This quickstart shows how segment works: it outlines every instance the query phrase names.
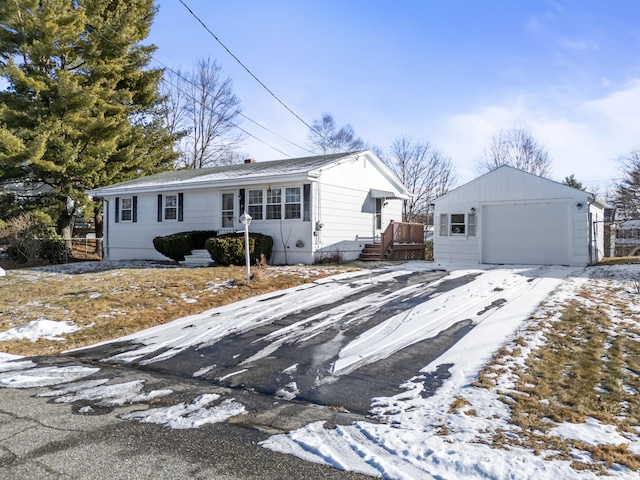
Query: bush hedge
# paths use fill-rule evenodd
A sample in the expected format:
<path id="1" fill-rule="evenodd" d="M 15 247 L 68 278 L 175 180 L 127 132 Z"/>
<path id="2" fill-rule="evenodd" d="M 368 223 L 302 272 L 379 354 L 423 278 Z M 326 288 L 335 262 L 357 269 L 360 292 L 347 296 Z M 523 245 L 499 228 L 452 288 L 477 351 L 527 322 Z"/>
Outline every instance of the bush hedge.
<path id="1" fill-rule="evenodd" d="M 209 252 L 213 260 L 216 264 L 225 266 L 234 265 L 242 266 L 246 263 L 244 233 L 229 233 L 213 238 L 207 239 L 205 247 Z M 264 256 L 268 261 L 272 255 L 273 245 L 273 238 L 267 235 L 256 233 L 249 233 L 249 247 L 251 263 L 256 264 Z"/>
<path id="2" fill-rule="evenodd" d="M 67 252 L 67 243 L 55 230 L 50 217 L 42 213 L 36 212 L 31 212 L 18 216 L 0 224 L 0 243 L 8 243 L 7 256 L 13 261 L 30 265 L 64 263 Z"/>
<path id="3" fill-rule="evenodd" d="M 153 240 L 154 249 L 163 255 L 177 262 L 184 261 L 186 255 L 190 255 L 193 250 L 200 249 L 204 249 L 207 239 L 217 236 L 215 231 L 190 231 L 188 232 L 181 232 L 166 236 L 155 237 Z"/>

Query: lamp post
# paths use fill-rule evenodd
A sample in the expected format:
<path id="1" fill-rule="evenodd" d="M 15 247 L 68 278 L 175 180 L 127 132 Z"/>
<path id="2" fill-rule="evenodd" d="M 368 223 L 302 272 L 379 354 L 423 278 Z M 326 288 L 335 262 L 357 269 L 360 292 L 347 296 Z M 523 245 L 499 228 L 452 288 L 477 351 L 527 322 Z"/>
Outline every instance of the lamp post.
<path id="1" fill-rule="evenodd" d="M 245 212 L 240 217 L 240 222 L 244 225 L 245 239 L 246 266 L 246 280 L 249 281 L 250 279 L 250 263 L 249 240 L 249 232 L 248 228 L 251 222 L 252 218 L 250 215 Z"/>

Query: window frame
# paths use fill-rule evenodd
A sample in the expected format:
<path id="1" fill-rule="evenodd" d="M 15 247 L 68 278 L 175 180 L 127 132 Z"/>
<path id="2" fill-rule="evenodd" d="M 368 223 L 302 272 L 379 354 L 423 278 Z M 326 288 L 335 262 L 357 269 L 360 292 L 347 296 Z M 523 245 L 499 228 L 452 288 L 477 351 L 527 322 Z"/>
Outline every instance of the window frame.
<path id="1" fill-rule="evenodd" d="M 290 187 L 285 187 L 285 193 L 283 206 L 284 210 L 284 220 L 302 220 L 302 186 L 292 186 Z M 294 201 L 290 201 L 290 197 L 294 199 Z M 293 215 L 297 213 L 297 215 Z"/>
<path id="2" fill-rule="evenodd" d="M 252 221 L 266 221 L 309 222 L 311 219 L 311 184 L 295 184 L 293 185 L 285 185 L 274 187 L 269 186 L 261 188 L 247 188 L 246 201 L 246 212 L 252 217 Z"/>
<path id="3" fill-rule="evenodd" d="M 265 205 L 266 211 L 265 220 L 283 220 L 282 209 L 282 188 L 278 187 L 274 188 L 269 188 L 266 190 L 267 194 L 265 200 Z"/>
<path id="4" fill-rule="evenodd" d="M 462 238 L 477 237 L 477 215 L 474 211 L 469 213 L 464 213 L 440 214 L 440 221 L 439 236 L 443 237 Z"/>
<path id="5" fill-rule="evenodd" d="M 264 216 L 264 189 L 254 189 L 248 190 L 247 197 L 247 212 L 252 218 L 252 220 L 263 220 Z M 259 203 L 254 202 L 258 199 L 255 193 L 259 193 Z"/>
<path id="6" fill-rule="evenodd" d="M 179 206 L 178 198 L 178 194 L 165 194 L 163 197 L 163 219 L 166 221 L 178 221 L 178 204 Z M 171 217 L 168 213 L 173 211 L 175 216 Z M 174 205 L 170 205 L 170 200 L 173 200 Z"/>
<path id="7" fill-rule="evenodd" d="M 133 215 L 134 209 L 133 205 L 134 201 L 133 200 L 133 196 L 128 197 L 120 197 L 120 216 L 119 221 L 125 223 L 133 223 Z M 125 204 L 128 200 L 129 204 L 129 208 L 125 208 Z M 125 218 L 125 212 L 129 212 L 129 218 Z"/>

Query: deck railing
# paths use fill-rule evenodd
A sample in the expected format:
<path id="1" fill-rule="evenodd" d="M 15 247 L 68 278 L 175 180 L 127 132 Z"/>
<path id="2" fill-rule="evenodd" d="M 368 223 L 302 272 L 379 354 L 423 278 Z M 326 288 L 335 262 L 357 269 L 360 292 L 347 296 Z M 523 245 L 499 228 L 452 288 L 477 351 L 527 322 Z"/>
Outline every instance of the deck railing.
<path id="1" fill-rule="evenodd" d="M 424 224 L 417 223 L 399 222 L 391 221 L 381 236 L 381 242 L 382 254 L 384 255 L 389 251 L 393 251 L 394 247 L 403 244 L 407 246 L 415 245 L 417 250 L 424 252 Z"/>

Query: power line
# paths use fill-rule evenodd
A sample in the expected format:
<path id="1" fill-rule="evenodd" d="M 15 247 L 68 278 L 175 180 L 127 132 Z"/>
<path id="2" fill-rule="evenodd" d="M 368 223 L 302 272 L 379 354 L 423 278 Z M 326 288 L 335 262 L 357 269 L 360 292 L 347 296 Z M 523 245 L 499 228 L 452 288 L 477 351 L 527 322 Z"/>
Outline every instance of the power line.
<path id="1" fill-rule="evenodd" d="M 237 58 L 229 49 L 209 28 L 189 7 L 183 0 L 179 0 L 183 5 L 191 14 L 205 29 L 237 62 L 272 96 L 285 108 L 309 129 L 315 132 L 315 129 L 311 126 L 291 109 L 260 80 Z"/>
<path id="2" fill-rule="evenodd" d="M 231 109 L 244 118 L 272 134 L 296 147 L 313 154 L 314 152 L 289 140 L 273 131 L 234 108 Z M 250 137 L 287 157 L 292 158 L 292 156 L 286 153 L 254 135 L 232 122 L 230 122 L 232 126 L 238 129 Z M 160 61 L 152 55 L 150 55 L 151 59 L 190 85 L 197 87 L 197 85 L 177 71 Z M 214 113 L 209 106 L 199 101 L 198 99 L 181 89 L 176 84 L 175 88 L 182 93 L 191 99 L 199 103 L 206 109 Z M 94 27 L 94 31 L 110 44 L 123 51 L 123 47 L 116 44 L 106 37 Z M 106 24 L 103 25 L 114 34 L 127 41 L 121 34 Z M 95 16 L 94 19 L 99 20 Z"/>

